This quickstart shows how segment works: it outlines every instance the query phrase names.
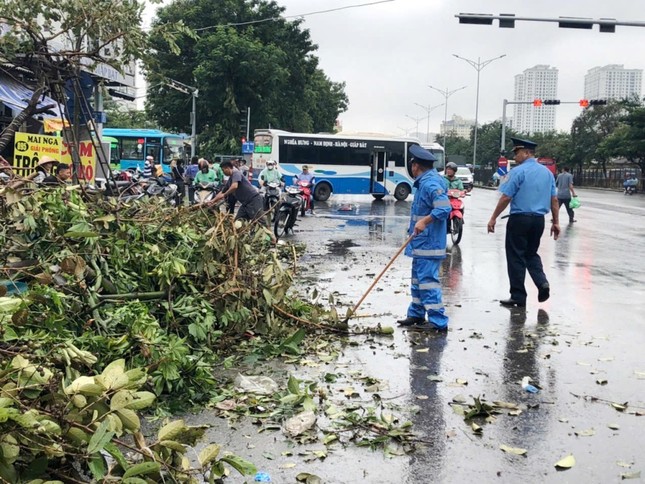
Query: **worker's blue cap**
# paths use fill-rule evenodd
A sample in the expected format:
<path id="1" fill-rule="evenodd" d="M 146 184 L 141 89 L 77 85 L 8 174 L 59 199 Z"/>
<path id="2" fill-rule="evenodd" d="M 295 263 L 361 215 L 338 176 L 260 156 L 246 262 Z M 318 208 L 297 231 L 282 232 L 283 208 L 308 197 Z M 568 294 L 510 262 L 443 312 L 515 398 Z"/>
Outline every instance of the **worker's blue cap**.
<path id="1" fill-rule="evenodd" d="M 409 147 L 409 152 L 413 158 L 413 161 L 425 165 L 431 165 L 438 160 L 431 152 L 425 149 L 418 145 L 413 145 Z"/>
<path id="2" fill-rule="evenodd" d="M 511 140 L 513 144 L 513 150 L 522 149 L 526 149 L 534 151 L 537 147 L 537 143 L 534 142 L 529 140 L 524 140 L 516 138 L 511 138 Z"/>

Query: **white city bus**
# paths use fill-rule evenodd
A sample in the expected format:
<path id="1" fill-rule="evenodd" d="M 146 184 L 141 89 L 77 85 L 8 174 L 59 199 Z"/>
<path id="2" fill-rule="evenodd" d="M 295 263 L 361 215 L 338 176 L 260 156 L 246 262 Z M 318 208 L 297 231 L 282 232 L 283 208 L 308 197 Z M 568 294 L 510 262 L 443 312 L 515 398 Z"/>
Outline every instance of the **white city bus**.
<path id="1" fill-rule="evenodd" d="M 412 192 L 413 182 L 408 151 L 410 145 L 419 144 L 418 140 L 410 138 L 389 138 L 376 135 L 320 134 L 295 133 L 272 129 L 261 129 L 255 131 L 253 160 L 254 176 L 263 169 L 267 160 L 277 160 L 280 171 L 288 180 L 301 172 L 302 165 L 308 165 L 316 178 L 314 196 L 316 200 L 327 201 L 332 193 L 341 194 L 370 194 L 378 200 L 391 193 L 397 200 L 405 200 Z M 443 167 L 445 157 L 443 148 L 437 143 L 428 148 L 438 159 L 437 167 Z"/>

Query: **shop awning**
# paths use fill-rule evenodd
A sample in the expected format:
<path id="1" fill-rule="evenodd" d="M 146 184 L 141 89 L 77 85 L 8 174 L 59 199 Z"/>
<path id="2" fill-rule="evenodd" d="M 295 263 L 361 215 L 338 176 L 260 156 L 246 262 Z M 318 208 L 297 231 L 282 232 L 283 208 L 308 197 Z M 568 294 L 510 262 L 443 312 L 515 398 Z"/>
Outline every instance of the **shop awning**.
<path id="1" fill-rule="evenodd" d="M 13 109 L 22 110 L 27 107 L 29 101 L 34 91 L 23 85 L 10 77 L 0 75 L 0 101 Z M 44 117 L 48 115 L 60 118 L 61 117 L 58 103 L 53 99 L 47 96 L 41 97 L 37 106 L 40 108 L 50 105 L 54 106 L 50 112 L 44 113 Z"/>

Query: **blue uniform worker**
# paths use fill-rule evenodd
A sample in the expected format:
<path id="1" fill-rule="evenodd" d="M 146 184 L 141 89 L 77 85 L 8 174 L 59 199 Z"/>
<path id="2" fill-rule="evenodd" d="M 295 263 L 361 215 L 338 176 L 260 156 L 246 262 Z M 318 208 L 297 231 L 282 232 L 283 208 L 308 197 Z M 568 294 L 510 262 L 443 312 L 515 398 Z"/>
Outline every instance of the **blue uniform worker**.
<path id="1" fill-rule="evenodd" d="M 405 254 L 413 258 L 412 267 L 411 292 L 412 300 L 409 306 L 406 319 L 399 320 L 397 324 L 416 330 L 447 329 L 448 321 L 442 301 L 442 293 L 439 272 L 441 262 L 446 256 L 446 225 L 451 209 L 451 205 L 446 193 L 447 189 L 446 182 L 433 167 L 436 158 L 428 151 L 414 144 L 409 150 L 413 158 L 411 167 L 412 173 L 415 177 L 414 185 L 416 192 L 412 208 L 409 229 L 409 234 L 416 234 L 406 249 Z"/>
<path id="2" fill-rule="evenodd" d="M 560 232 L 559 223 L 559 209 L 554 179 L 550 171 L 536 161 L 535 154 L 536 144 L 531 141 L 512 138 L 514 158 L 518 166 L 510 170 L 507 182 L 500 187 L 501 197 L 488 224 L 488 233 L 494 232 L 497 216 L 510 204 L 511 208 L 506 230 L 506 239 L 505 244 L 507 263 L 507 269 L 510 285 L 510 298 L 499 302 L 506 307 L 525 307 L 527 295 L 524 283 L 527 270 L 538 290 L 538 302 L 547 301 L 550 294 L 550 287 L 544 271 L 538 251 L 545 224 L 544 216 L 551 210 L 552 216 L 551 234 L 557 240 Z"/>

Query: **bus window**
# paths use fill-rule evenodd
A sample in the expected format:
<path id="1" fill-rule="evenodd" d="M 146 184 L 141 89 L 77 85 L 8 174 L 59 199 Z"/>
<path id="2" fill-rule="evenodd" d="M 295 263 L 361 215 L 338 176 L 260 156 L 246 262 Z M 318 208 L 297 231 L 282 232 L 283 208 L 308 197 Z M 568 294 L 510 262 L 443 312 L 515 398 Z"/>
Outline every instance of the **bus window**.
<path id="1" fill-rule="evenodd" d="M 391 147 L 391 150 L 389 154 L 388 161 L 394 161 L 394 166 L 399 167 L 405 167 L 405 158 L 403 150 L 404 146 L 402 143 L 400 147 Z"/>
<path id="2" fill-rule="evenodd" d="M 122 159 L 135 160 L 144 160 L 143 144 L 139 142 L 139 138 L 123 138 L 121 141 L 121 155 Z"/>

